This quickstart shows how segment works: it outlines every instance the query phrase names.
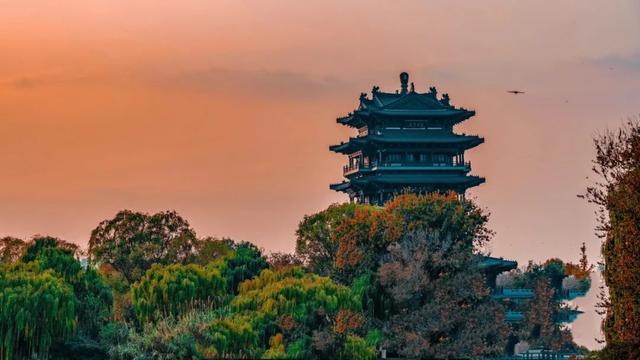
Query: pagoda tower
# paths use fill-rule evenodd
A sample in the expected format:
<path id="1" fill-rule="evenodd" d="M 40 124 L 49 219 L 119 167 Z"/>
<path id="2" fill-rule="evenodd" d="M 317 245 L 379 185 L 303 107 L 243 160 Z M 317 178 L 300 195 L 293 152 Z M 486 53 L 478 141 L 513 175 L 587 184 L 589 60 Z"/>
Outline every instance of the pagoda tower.
<path id="1" fill-rule="evenodd" d="M 344 182 L 329 185 L 331 189 L 347 193 L 351 200 L 361 203 L 381 205 L 395 195 L 405 192 L 423 193 L 454 191 L 462 197 L 467 189 L 485 182 L 485 178 L 469 175 L 471 164 L 465 161 L 464 152 L 484 142 L 482 137 L 454 133 L 453 129 L 455 125 L 475 115 L 474 111 L 453 107 L 447 93 L 438 98 L 436 87 L 431 87 L 427 93 L 416 92 L 413 83 L 409 84 L 409 75 L 403 71 L 400 75 L 401 89 L 393 93 L 381 92 L 378 86 L 373 87 L 370 98 L 365 92 L 360 95 L 358 108 L 346 116 L 338 118 L 336 122 L 357 129 L 357 135 L 340 144 L 330 146 L 330 150 L 348 156 L 348 163 L 343 167 Z"/>

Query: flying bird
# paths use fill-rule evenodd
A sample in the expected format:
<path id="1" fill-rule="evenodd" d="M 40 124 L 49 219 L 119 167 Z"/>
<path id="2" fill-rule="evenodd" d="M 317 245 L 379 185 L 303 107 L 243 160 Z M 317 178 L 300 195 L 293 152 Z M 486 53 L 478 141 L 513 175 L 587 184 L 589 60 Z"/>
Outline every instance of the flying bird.
<path id="1" fill-rule="evenodd" d="M 517 90 L 511 90 L 506 92 L 514 94 L 516 95 L 520 94 L 524 94 L 525 92 Z"/>

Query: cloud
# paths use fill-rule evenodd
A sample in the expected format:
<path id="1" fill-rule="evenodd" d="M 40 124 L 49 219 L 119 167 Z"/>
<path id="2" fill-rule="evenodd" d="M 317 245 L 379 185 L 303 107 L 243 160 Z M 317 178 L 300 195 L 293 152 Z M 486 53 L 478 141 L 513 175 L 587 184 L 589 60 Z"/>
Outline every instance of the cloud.
<path id="1" fill-rule="evenodd" d="M 3 83 L 7 86 L 22 90 L 26 90 L 50 86 L 56 86 L 70 84 L 74 84 L 97 81 L 101 77 L 87 73 L 83 74 L 60 72 L 45 73 L 25 75 L 18 76 Z"/>
<path id="2" fill-rule="evenodd" d="M 344 89 L 350 81 L 331 76 L 322 76 L 318 77 L 298 72 L 263 70 L 246 70 L 214 67 L 208 69 L 184 72 L 173 76 L 166 77 L 164 81 L 177 85 L 201 91 L 227 93 L 241 93 L 253 96 L 282 97 L 293 97 L 300 98 L 315 97 Z"/>
<path id="3" fill-rule="evenodd" d="M 625 56 L 621 56 L 617 55 L 613 56 L 608 56 L 593 60 L 592 63 L 593 63 L 599 66 L 605 66 L 612 70 L 618 70 L 632 72 L 640 72 L 640 53 L 636 53 Z"/>

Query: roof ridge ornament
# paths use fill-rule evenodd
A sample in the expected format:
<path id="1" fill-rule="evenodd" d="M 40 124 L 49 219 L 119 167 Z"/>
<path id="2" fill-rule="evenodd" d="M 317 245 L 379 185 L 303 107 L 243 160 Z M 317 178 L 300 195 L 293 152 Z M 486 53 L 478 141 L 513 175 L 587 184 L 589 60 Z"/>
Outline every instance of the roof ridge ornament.
<path id="1" fill-rule="evenodd" d="M 437 98 L 437 90 L 435 86 L 431 86 L 429 89 L 429 95 L 433 96 L 433 98 Z"/>
<path id="2" fill-rule="evenodd" d="M 448 94 L 449 93 L 444 93 L 441 100 L 440 101 L 442 104 L 446 106 L 451 107 L 450 102 L 450 98 Z"/>
<path id="3" fill-rule="evenodd" d="M 408 85 L 409 75 L 407 72 L 402 72 L 401 74 L 400 72 L 401 89 L 400 93 L 402 94 L 406 94 L 408 89 Z"/>

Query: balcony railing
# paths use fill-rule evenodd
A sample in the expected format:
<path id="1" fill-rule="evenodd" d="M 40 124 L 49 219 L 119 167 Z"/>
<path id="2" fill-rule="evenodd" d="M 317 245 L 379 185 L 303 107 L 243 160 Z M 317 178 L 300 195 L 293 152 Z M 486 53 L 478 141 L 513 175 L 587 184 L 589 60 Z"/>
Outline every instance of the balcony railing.
<path id="1" fill-rule="evenodd" d="M 345 176 L 360 171 L 369 171 L 382 169 L 389 170 L 387 169 L 398 170 L 416 170 L 427 169 L 458 170 L 463 169 L 468 171 L 471 167 L 470 162 L 468 162 L 457 164 L 435 163 L 417 162 L 408 162 L 400 161 L 396 162 L 388 161 L 380 163 L 377 161 L 371 161 L 368 165 L 360 164 L 348 164 L 343 167 L 343 173 Z"/>
<path id="2" fill-rule="evenodd" d="M 361 168 L 360 164 L 348 164 L 343 167 L 343 173 L 345 176 L 356 172 L 360 170 Z"/>

